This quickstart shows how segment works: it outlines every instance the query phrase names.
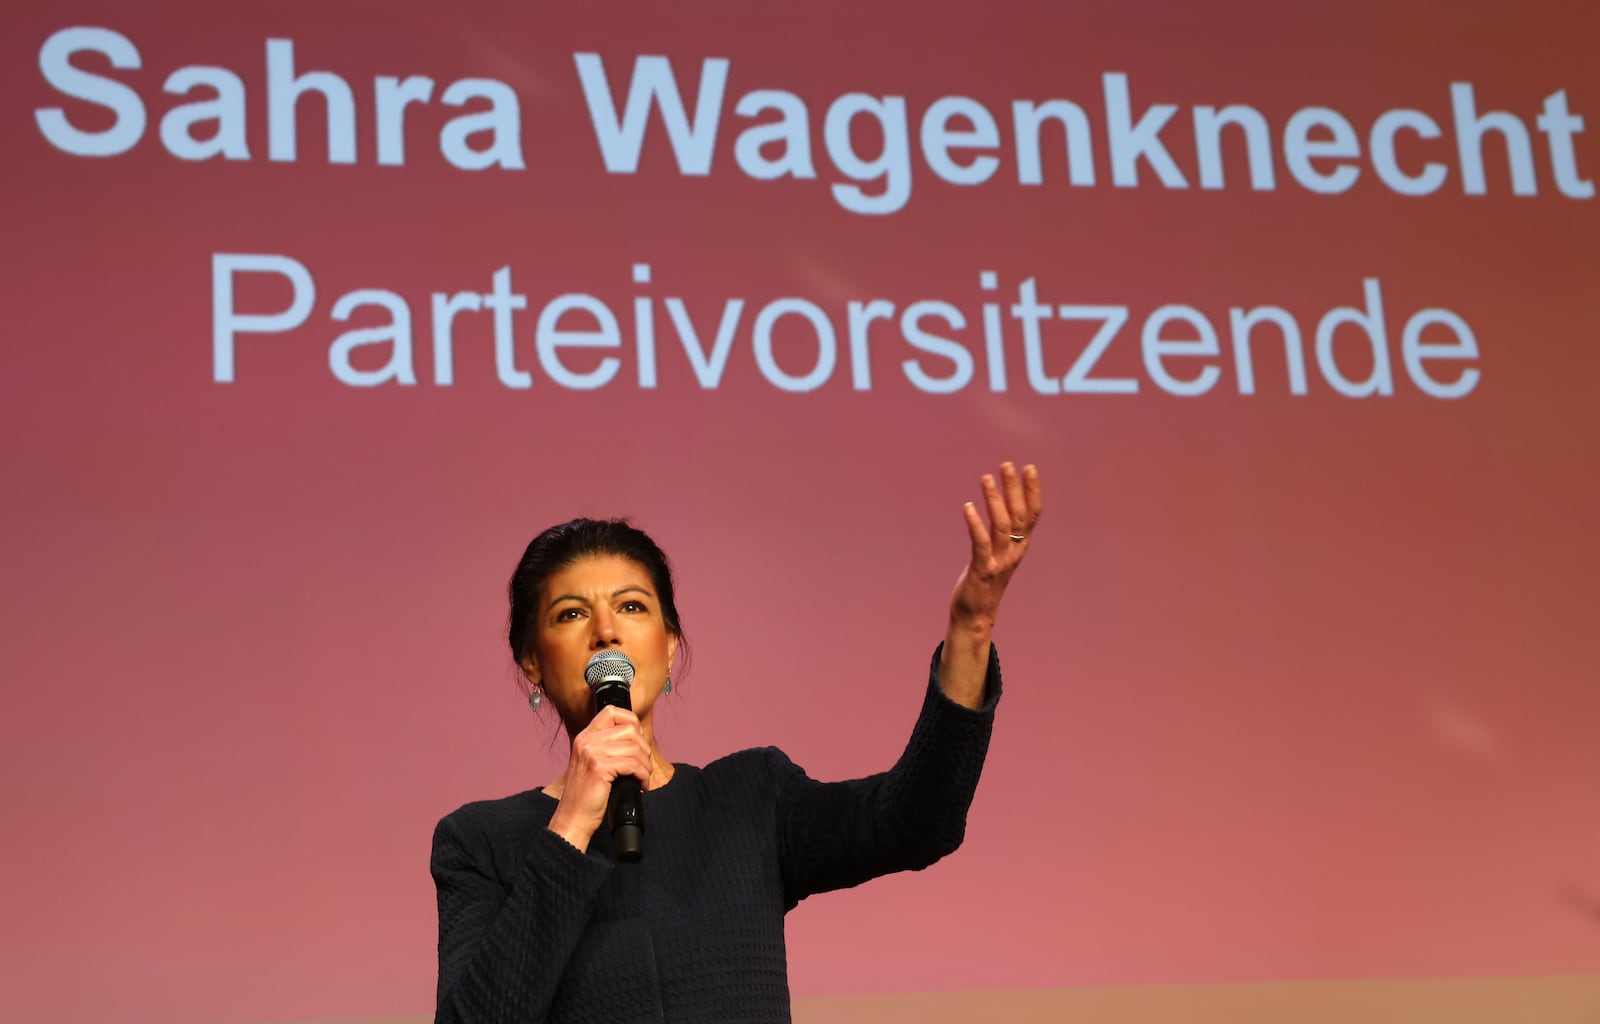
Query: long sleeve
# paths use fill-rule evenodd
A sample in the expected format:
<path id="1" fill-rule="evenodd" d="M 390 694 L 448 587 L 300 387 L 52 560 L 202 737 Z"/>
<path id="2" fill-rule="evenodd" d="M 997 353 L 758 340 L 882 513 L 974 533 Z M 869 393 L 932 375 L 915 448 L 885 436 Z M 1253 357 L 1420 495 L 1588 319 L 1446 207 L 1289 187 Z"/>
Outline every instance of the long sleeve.
<path id="1" fill-rule="evenodd" d="M 472 804 L 441 821 L 435 831 L 430 865 L 438 896 L 439 960 L 436 1024 L 505 1024 L 544 1021 L 568 963 L 589 922 L 597 894 L 615 866 L 602 858 L 583 854 L 543 827 L 534 828 L 523 863 L 510 866 L 508 882 L 494 864 L 493 847 L 472 818 Z"/>
<path id="2" fill-rule="evenodd" d="M 602 829 L 584 854 L 547 829 L 554 802 L 537 792 L 467 805 L 441 821 L 435 831 L 431 865 L 439 907 L 439 976 L 436 1024 L 637 1024 L 666 1020 L 696 1024 L 736 1020 L 774 1024 L 790 1019 L 783 923 L 785 911 L 810 893 L 849 886 L 881 874 L 928 865 L 959 845 L 984 757 L 1000 685 L 998 659 L 991 653 L 983 707 L 973 711 L 947 699 L 934 681 L 936 651 L 922 711 L 905 752 L 889 772 L 845 783 L 815 783 L 776 749 L 739 751 L 702 768 L 679 764 L 671 784 L 646 794 L 646 856 L 638 864 L 617 864 L 609 855 L 609 835 Z"/>
<path id="3" fill-rule="evenodd" d="M 957 848 L 964 837 L 966 817 L 985 759 L 1001 683 L 998 655 L 991 645 L 983 705 L 973 710 L 950 701 L 936 683 L 939 649 L 934 652 L 922 709 L 905 751 L 890 771 L 852 781 L 824 783 L 811 779 L 779 751 L 771 751 L 778 796 L 776 812 L 779 860 L 786 906 L 792 907 L 807 895 L 851 886 L 892 871 L 923 869 Z"/>

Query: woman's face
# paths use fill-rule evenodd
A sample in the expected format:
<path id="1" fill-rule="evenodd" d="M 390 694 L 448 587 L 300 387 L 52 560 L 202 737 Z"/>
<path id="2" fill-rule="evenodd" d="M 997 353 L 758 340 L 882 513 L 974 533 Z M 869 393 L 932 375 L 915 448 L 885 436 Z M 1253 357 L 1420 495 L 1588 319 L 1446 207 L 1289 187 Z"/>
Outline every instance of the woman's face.
<path id="1" fill-rule="evenodd" d="M 662 690 L 679 640 L 667 627 L 648 571 L 638 563 L 619 555 L 589 555 L 552 574 L 546 582 L 537 608 L 533 648 L 521 666 L 534 684 L 542 686 L 572 735 L 587 725 L 593 714 L 592 699 L 583 673 L 591 656 L 597 651 L 616 648 L 628 656 L 637 671 L 630 690 L 631 705 L 642 721 L 647 720 L 651 707 Z"/>

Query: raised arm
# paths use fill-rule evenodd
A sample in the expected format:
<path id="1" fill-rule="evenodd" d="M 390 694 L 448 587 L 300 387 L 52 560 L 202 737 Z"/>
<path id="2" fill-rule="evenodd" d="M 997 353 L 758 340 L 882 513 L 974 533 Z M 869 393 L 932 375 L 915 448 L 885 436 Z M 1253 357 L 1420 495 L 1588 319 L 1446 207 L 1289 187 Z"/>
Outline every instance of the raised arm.
<path id="1" fill-rule="evenodd" d="M 999 478 L 985 473 L 980 483 L 989 521 L 987 527 L 975 505 L 969 501 L 963 508 L 971 544 L 970 559 L 959 578 L 951 598 L 949 623 L 938 669 L 938 682 L 949 699 L 973 709 L 982 703 L 991 642 L 1001 600 L 1011 578 L 1029 548 L 1042 512 L 1042 496 L 1038 468 L 1029 464 L 1019 473 L 1014 463 L 1006 462 L 1001 465 Z"/>
<path id="2" fill-rule="evenodd" d="M 1038 470 L 1029 465 L 1020 473 L 1008 462 L 997 477 L 984 475 L 982 482 L 989 528 L 971 503 L 964 507 L 971 553 L 952 596 L 946 640 L 935 657 L 921 712 L 907 747 L 891 770 L 862 779 L 825 783 L 812 780 L 777 751 L 772 752 L 777 793 L 777 830 L 786 901 L 789 906 L 813 893 L 851 886 L 884 873 L 925 867 L 957 848 L 964 835 L 966 816 L 983 766 L 1001 684 L 999 660 L 991 641 L 1001 597 L 1027 549 L 1042 510 Z"/>

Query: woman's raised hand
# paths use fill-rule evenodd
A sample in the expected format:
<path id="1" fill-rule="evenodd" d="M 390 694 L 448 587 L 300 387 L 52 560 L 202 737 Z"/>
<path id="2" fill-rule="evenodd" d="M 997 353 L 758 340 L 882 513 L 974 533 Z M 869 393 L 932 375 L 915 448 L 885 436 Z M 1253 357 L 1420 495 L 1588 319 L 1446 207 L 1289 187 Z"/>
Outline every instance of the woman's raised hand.
<path id="1" fill-rule="evenodd" d="M 1028 549 L 1043 510 L 1039 476 L 1036 466 L 1026 465 L 1019 474 L 1014 462 L 1002 463 L 998 477 L 986 473 L 980 482 L 989 525 L 971 501 L 963 507 L 971 542 L 970 562 L 961 575 L 951 599 L 951 621 L 968 627 L 992 628 L 1005 589 Z"/>
<path id="2" fill-rule="evenodd" d="M 983 700 L 991 638 L 1001 601 L 1011 578 L 1029 548 L 1043 510 L 1039 474 L 1035 465 L 1026 465 L 1019 474 L 1014 463 L 1005 462 L 998 476 L 984 474 L 981 485 L 988 524 L 973 502 L 966 503 L 963 510 L 971 543 L 970 559 L 959 578 L 951 597 L 949 623 L 939 669 L 940 686 L 951 699 L 974 708 Z"/>

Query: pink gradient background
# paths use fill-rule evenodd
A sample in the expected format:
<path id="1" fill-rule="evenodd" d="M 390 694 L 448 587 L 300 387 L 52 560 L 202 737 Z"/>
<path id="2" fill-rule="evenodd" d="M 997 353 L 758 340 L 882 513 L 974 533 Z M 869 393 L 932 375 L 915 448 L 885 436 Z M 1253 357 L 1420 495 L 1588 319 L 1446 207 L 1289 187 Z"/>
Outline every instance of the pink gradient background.
<path id="1" fill-rule="evenodd" d="M 555 13 L 513 4 L 442 15 L 430 5 L 62 5 L 0 15 L 6 322 L 0 360 L 4 678 L 0 696 L 7 890 L 0 992 L 16 1020 L 239 1021 L 425 1011 L 432 1004 L 435 932 L 427 847 L 433 821 L 462 802 L 542 785 L 563 763 L 564 741 L 520 705 L 503 639 L 503 582 L 533 531 L 578 513 L 635 515 L 676 560 L 694 664 L 661 717 L 664 749 L 679 761 L 775 742 L 820 778 L 861 774 L 890 764 L 906 736 L 964 546 L 959 506 L 1001 457 L 1042 466 L 1050 514 L 999 628 L 1009 687 L 963 851 L 929 871 L 810 901 L 789 918 L 795 994 L 1348 978 L 1527 976 L 1600 971 L 1600 582 L 1595 443 L 1600 434 L 1600 205 L 1559 197 L 1536 134 L 1541 195 L 1513 198 L 1492 145 L 1489 196 L 1397 197 L 1367 177 L 1345 196 L 1313 197 L 1280 172 L 1278 192 L 1113 189 L 1100 137 L 1099 188 L 1018 188 L 1009 162 L 986 187 L 949 187 L 918 166 L 911 204 L 889 218 L 846 214 L 817 182 L 750 182 L 732 161 L 733 98 L 758 87 L 791 88 L 820 110 L 844 91 L 905 94 L 914 117 L 938 96 L 1096 100 L 1102 71 L 1128 72 L 1136 104 L 1250 102 L 1278 125 L 1300 106 L 1332 105 L 1362 124 L 1393 106 L 1448 116 L 1450 81 L 1473 81 L 1482 107 L 1532 117 L 1556 88 L 1589 120 L 1578 167 L 1600 176 L 1600 16 L 1593 7 L 1355 3 L 1325 15 L 1245 2 L 1005 6 L 979 16 L 916 4 L 816 7 L 769 17 L 733 3 Z M 725 298 L 948 300 L 976 312 L 978 270 L 997 270 L 1007 296 L 1028 275 L 1056 302 L 1191 303 L 1224 324 L 1228 305 L 1281 304 L 1309 324 L 1380 277 L 1396 345 L 1402 316 L 1428 305 L 1457 310 L 1478 332 L 1482 384 L 1457 403 L 1420 397 L 1395 359 L 1398 396 L 1364 401 L 1285 393 L 1281 357 L 1258 360 L 1258 395 L 1193 398 L 1034 395 L 1014 358 L 1009 394 L 921 395 L 903 381 L 893 333 L 874 348 L 874 391 L 850 391 L 847 362 L 814 394 L 776 393 L 738 343 L 720 390 L 699 390 L 658 306 L 659 390 L 636 389 L 630 352 L 618 382 L 593 394 L 559 389 L 532 364 L 532 314 L 518 314 L 519 351 L 536 385 L 513 392 L 494 382 L 486 317 L 459 322 L 454 388 L 432 386 L 426 295 L 480 289 L 507 263 L 532 308 L 569 289 L 597 293 L 624 316 L 634 293 L 680 296 L 708 324 Z M 618 77 L 639 53 L 732 57 L 726 129 L 709 178 L 680 177 L 656 128 L 638 175 L 607 175 L 593 141 L 571 53 L 594 49 Z M 520 93 L 528 171 L 467 173 L 446 166 L 429 139 L 450 110 L 416 108 L 403 169 L 374 165 L 368 90 L 375 74 L 498 77 Z M 138 44 L 145 68 L 121 73 L 153 110 L 146 141 L 116 159 L 72 158 L 44 142 L 31 111 L 59 103 L 36 68 L 39 45 L 67 25 L 112 26 Z M 242 342 L 236 384 L 211 382 L 210 255 L 227 252 L 285 252 L 308 264 L 320 290 L 311 323 L 291 336 Z M 316 116 L 302 117 L 299 163 L 265 161 L 264 39 L 293 37 L 299 70 L 336 70 L 357 88 L 362 163 L 328 166 Z M 247 82 L 252 163 L 182 163 L 155 136 L 165 74 L 192 62 L 232 67 Z M 361 286 L 403 293 L 416 315 L 419 387 L 347 388 L 326 369 L 333 299 Z M 1193 180 L 1193 145 L 1178 122 L 1164 136 Z M 1131 326 L 1106 368 L 1138 372 Z M 629 283 L 632 262 L 655 267 L 648 290 Z"/>

